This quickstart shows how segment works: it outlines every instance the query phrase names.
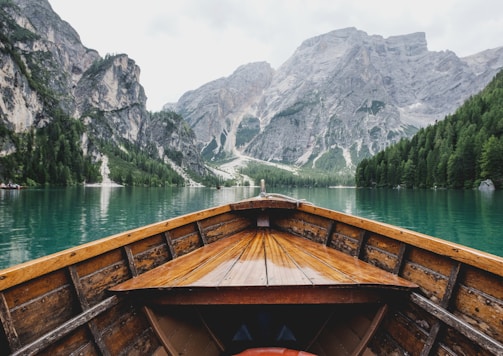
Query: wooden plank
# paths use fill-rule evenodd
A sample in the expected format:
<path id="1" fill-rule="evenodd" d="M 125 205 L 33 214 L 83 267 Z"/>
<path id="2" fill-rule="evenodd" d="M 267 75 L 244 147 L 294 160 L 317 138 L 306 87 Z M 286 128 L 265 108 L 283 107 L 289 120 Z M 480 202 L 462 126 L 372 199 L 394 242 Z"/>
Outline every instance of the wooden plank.
<path id="1" fill-rule="evenodd" d="M 123 249 L 126 255 L 128 263 L 128 266 L 131 273 L 132 277 L 134 277 L 138 276 L 138 272 L 135 264 L 134 257 L 131 247 L 128 245 L 127 245 L 123 247 Z"/>
<path id="2" fill-rule="evenodd" d="M 444 295 L 440 304 L 442 307 L 446 308 L 449 306 L 454 290 L 457 286 L 458 278 L 462 265 L 458 262 L 452 266 L 451 272 L 446 289 Z"/>
<path id="3" fill-rule="evenodd" d="M 443 308 L 435 304 L 428 299 L 416 293 L 412 293 L 410 296 L 411 301 L 416 304 L 446 324 L 455 329 L 469 339 L 477 344 L 484 349 L 495 354 L 503 354 L 503 344 L 485 334 L 477 329 L 474 328 L 469 324 Z"/>
<path id="4" fill-rule="evenodd" d="M 372 321 L 364 336 L 362 338 L 358 346 L 353 350 L 352 355 L 357 356 L 361 356 L 364 352 L 371 339 L 376 332 L 388 310 L 388 304 L 383 304 L 379 309 L 372 320 Z"/>
<path id="5" fill-rule="evenodd" d="M 473 288 L 469 288 L 463 285 L 460 285 L 457 291 L 456 296 L 452 303 L 453 311 L 457 315 L 464 316 L 469 323 L 480 330 L 482 330 L 488 335 L 499 339 L 502 338 L 503 332 L 503 301 L 495 298 L 492 296 Z"/>
<path id="6" fill-rule="evenodd" d="M 371 247 L 379 250 L 389 254 L 389 255 L 396 256 L 399 254 L 401 246 L 404 243 L 379 234 L 371 233 L 367 242 L 367 247 Z"/>
<path id="7" fill-rule="evenodd" d="M 123 355 L 134 356 L 154 355 L 155 352 L 159 350 L 160 344 L 159 340 L 157 336 L 153 331 L 150 325 L 149 325 L 139 330 L 127 341 L 131 342 L 119 352 Z M 126 339 L 129 337 L 125 334 L 124 338 Z M 134 329 L 133 325 L 130 329 Z M 116 355 L 117 353 L 112 354 Z"/>
<path id="8" fill-rule="evenodd" d="M 437 339 L 441 326 L 440 322 L 438 320 L 432 327 L 428 335 L 427 341 L 424 345 L 420 355 L 422 356 L 426 356 L 430 355 L 434 345 Z"/>
<path id="9" fill-rule="evenodd" d="M 473 268 L 467 268 L 464 265 L 462 277 L 460 281 L 460 284 L 464 285 L 468 288 L 472 288 L 478 290 L 499 300 L 503 300 L 503 284 L 501 279 L 496 275 L 480 270 Z"/>
<path id="10" fill-rule="evenodd" d="M 278 241 L 277 237 L 268 230 L 261 230 L 261 232 L 264 236 L 265 258 L 267 285 L 309 285 L 313 283 L 303 271 L 301 267 L 297 264 L 291 254 L 292 251 L 287 251 L 285 247 Z"/>
<path id="11" fill-rule="evenodd" d="M 254 199 L 246 200 L 241 202 L 230 204 L 232 210 L 237 210 L 262 209 L 268 208 L 269 209 L 296 209 L 300 205 L 301 201 L 282 200 L 270 199 Z"/>
<path id="12" fill-rule="evenodd" d="M 500 277 L 490 273 L 464 265 L 463 271 L 460 275 L 458 285 L 451 304 L 453 314 L 459 315 L 465 320 L 469 321 L 470 324 L 492 337 L 502 341 L 503 329 L 503 290 L 503 284 Z"/>
<path id="13" fill-rule="evenodd" d="M 10 309 L 13 309 L 23 304 L 32 302 L 34 299 L 39 298 L 49 293 L 55 289 L 68 283 L 68 277 L 65 270 L 61 270 L 50 273 L 42 278 L 37 278 L 29 281 L 21 285 L 13 287 L 3 293 Z"/>
<path id="14" fill-rule="evenodd" d="M 262 286 L 267 285 L 267 272 L 265 260 L 264 233 L 256 231 L 252 233 L 251 238 L 242 251 L 239 251 L 239 245 L 236 245 L 236 248 L 230 256 L 231 258 L 237 255 L 237 259 L 232 260 L 232 267 L 218 286 L 220 287 L 237 286 Z M 224 260 L 222 261 L 215 261 L 216 266 L 227 262 Z M 207 286 L 216 286 L 209 280 Z M 200 280 L 208 280 L 207 278 L 201 276 Z M 200 285 L 200 281 L 196 284 Z"/>
<path id="15" fill-rule="evenodd" d="M 89 308 L 89 304 L 83 292 L 82 284 L 81 284 L 79 275 L 78 274 L 75 266 L 69 266 L 68 268 L 69 272 L 72 282 L 73 286 L 79 300 L 79 302 L 83 310 Z"/>
<path id="16" fill-rule="evenodd" d="M 171 354 L 168 354 L 164 346 L 159 346 L 154 352 L 152 356 L 171 356 Z"/>
<path id="17" fill-rule="evenodd" d="M 32 342 L 15 351 L 11 356 L 30 355 L 34 355 L 53 343 L 67 335 L 105 311 L 117 304 L 119 300 L 117 296 L 112 296 L 77 316 L 73 318 Z"/>
<path id="18" fill-rule="evenodd" d="M 169 343 L 174 351 L 170 353 L 170 356 L 187 355 L 195 355 L 216 356 L 221 355 L 223 350 L 215 341 L 204 325 L 198 312 L 193 308 L 188 308 L 181 311 L 172 311 L 171 309 L 169 313 L 162 313 L 152 316 L 156 319 L 160 332 L 164 334 L 167 342 Z M 226 319 L 226 315 L 222 315 L 220 319 Z"/>
<path id="19" fill-rule="evenodd" d="M 394 292 L 400 289 L 405 291 L 416 287 L 416 285 L 350 256 L 322 245 L 282 232 L 271 232 L 268 228 L 258 232 L 254 230 L 221 240 L 192 253 L 181 257 L 155 269 L 112 288 L 111 291 L 120 292 L 129 291 L 144 301 L 163 304 L 256 304 L 325 303 L 376 302 L 392 298 Z M 268 276 L 272 278 L 270 284 L 267 281 Z M 339 265 L 334 269 L 333 264 Z M 271 283 L 275 279 L 277 284 Z"/>
<path id="20" fill-rule="evenodd" d="M 137 241 L 133 243 L 125 246 L 130 246 L 132 252 L 135 257 L 140 254 L 145 253 L 149 251 L 157 250 L 161 247 L 166 246 L 166 241 L 163 233 L 155 235 Z"/>
<path id="21" fill-rule="evenodd" d="M 313 216 L 302 212 L 295 212 L 290 216 L 282 215 L 282 216 L 274 219 L 272 226 L 276 227 L 279 230 L 285 231 L 297 236 L 305 238 L 320 244 L 324 244 L 328 229 L 331 221 L 322 217 Z"/>
<path id="22" fill-rule="evenodd" d="M 166 352 L 170 355 L 178 355 L 178 352 L 167 337 L 163 329 L 160 325 L 155 315 L 151 309 L 147 307 L 143 307 L 143 310 L 147 318 L 155 333 L 159 339 L 163 346 Z"/>
<path id="23" fill-rule="evenodd" d="M 177 256 L 182 256 L 196 250 L 202 246 L 200 237 L 198 232 L 194 230 L 193 232 L 173 240 L 173 245 L 175 249 Z"/>
<path id="24" fill-rule="evenodd" d="M 394 274 L 401 275 L 401 273 L 405 256 L 407 249 L 407 244 L 403 243 L 401 243 L 400 249 L 398 254 L 396 264 L 393 271 Z"/>
<path id="25" fill-rule="evenodd" d="M 14 325 L 7 302 L 5 298 L 4 293 L 0 292 L 0 321 L 3 327 L 4 332 L 12 352 L 12 350 L 20 349 L 21 345 Z"/>
<path id="26" fill-rule="evenodd" d="M 332 239 L 330 246 L 335 249 L 345 253 L 352 256 L 356 256 L 358 248 L 360 242 L 359 235 L 360 229 L 349 225 L 338 222 L 334 233 Z"/>
<path id="27" fill-rule="evenodd" d="M 85 296 L 81 282 L 77 270 L 75 266 L 68 267 L 72 282 L 80 303 L 82 311 L 87 311 L 90 307 L 89 303 Z M 109 354 L 107 349 L 101 338 L 97 327 L 93 320 L 88 321 L 88 326 L 93 338 L 93 340 L 99 349 L 103 356 L 108 356 Z"/>
<path id="28" fill-rule="evenodd" d="M 365 252 L 363 256 L 362 260 L 377 267 L 390 273 L 392 273 L 396 264 L 397 256 L 390 253 L 384 250 L 377 248 L 369 243 L 365 249 Z"/>
<path id="29" fill-rule="evenodd" d="M 201 225 L 200 221 L 197 221 L 197 226 L 200 237 L 203 245 L 207 245 L 208 244 L 208 240 L 207 240 L 205 232 L 202 226 Z"/>
<path id="30" fill-rule="evenodd" d="M 327 235 L 325 239 L 325 246 L 329 246 L 331 243 L 335 229 L 336 229 L 337 223 L 333 221 L 330 221 L 329 227 L 327 229 Z"/>
<path id="31" fill-rule="evenodd" d="M 379 345 L 381 347 L 385 347 L 386 351 L 381 350 L 376 353 L 379 355 L 419 355 L 426 341 L 426 335 L 413 320 L 410 319 L 408 315 L 404 315 L 399 311 L 391 309 L 389 316 L 383 323 L 383 332 L 380 332 L 380 340 L 375 340 Z M 393 308 L 393 303 L 387 303 L 392 308 Z"/>
<path id="32" fill-rule="evenodd" d="M 289 284 L 308 285 L 324 285 L 347 284 L 354 284 L 359 282 L 353 279 L 345 273 L 332 267 L 327 259 L 314 256 L 307 250 L 299 248 L 299 244 L 312 244 L 312 242 L 280 232 L 275 232 L 272 235 L 284 254 L 290 257 L 294 263 L 295 268 L 299 271 L 299 277 L 297 283 L 290 282 Z M 323 248 L 336 253 L 340 253 L 325 247 Z M 297 240 L 297 244 L 292 242 Z M 284 271 L 290 273 L 292 271 Z"/>
<path id="33" fill-rule="evenodd" d="M 407 261 L 404 265 L 402 275 L 409 280 L 414 281 L 420 288 L 421 292 L 430 298 L 438 301 L 442 300 L 444 294 L 447 288 L 448 280 L 446 276 L 424 267 L 424 266 Z"/>
<path id="34" fill-rule="evenodd" d="M 78 301 L 71 284 L 65 284 L 54 289 L 37 298 L 35 298 L 26 303 L 11 309 L 11 314 L 12 318 L 15 323 L 17 334 L 22 345 L 32 342 L 48 332 L 52 330 L 76 315 L 78 315 L 81 309 L 78 305 Z"/>
<path id="35" fill-rule="evenodd" d="M 448 308 L 453 292 L 456 287 L 460 270 L 462 266 L 460 262 L 453 264 L 448 282 L 447 283 L 440 305 L 443 308 Z M 421 356 L 425 356 L 430 355 L 436 342 L 440 332 L 442 326 L 439 320 L 436 320 L 429 332 L 425 343 L 421 352 Z"/>
<path id="36" fill-rule="evenodd" d="M 207 221 L 203 222 L 205 223 L 204 232 L 208 243 L 211 243 L 219 239 L 227 237 L 237 233 L 244 230 L 249 229 L 252 225 L 254 228 L 255 224 L 250 224 L 250 220 L 248 219 L 233 217 L 233 219 L 213 225 L 207 227 Z M 212 222 L 215 219 L 207 219 Z"/>
<path id="37" fill-rule="evenodd" d="M 170 232 L 168 231 L 167 231 L 163 233 L 163 235 L 164 237 L 168 246 L 169 251 L 172 259 L 175 259 L 177 256 L 176 250 L 174 248 Z"/>
<path id="38" fill-rule="evenodd" d="M 225 347 L 223 343 L 222 342 L 213 331 L 208 324 L 206 319 L 203 316 L 199 310 L 197 313 L 202 325 L 204 326 L 204 328 L 210 337 L 212 341 L 216 346 L 220 352 L 221 353 L 225 352 Z"/>
<path id="39" fill-rule="evenodd" d="M 81 275 L 80 279 L 85 296 L 90 305 L 93 305 L 98 303 L 107 297 L 109 288 L 117 284 L 130 278 L 130 272 L 124 259 L 101 268 L 93 273 L 83 276 Z M 78 266 L 76 270 L 79 270 Z"/>
<path id="40" fill-rule="evenodd" d="M 77 272 L 81 279 L 94 275 L 105 269 L 110 268 L 110 266 L 115 266 L 119 264 L 123 264 L 125 269 L 127 269 L 125 262 L 125 257 L 122 249 L 119 248 L 100 255 L 81 262 L 75 265 Z M 128 277 L 130 276 L 128 272 Z"/>
<path id="41" fill-rule="evenodd" d="M 460 355 L 493 356 L 500 356 L 503 354 L 490 352 L 486 350 L 476 343 L 465 337 L 457 330 L 444 324 L 442 328 L 443 329 L 441 335 L 442 342 L 437 343 L 433 349 L 433 354 L 437 355 L 456 356 Z"/>
<path id="42" fill-rule="evenodd" d="M 144 337 L 145 330 L 150 333 L 155 339 L 155 336 L 148 321 L 143 313 L 139 312 L 136 308 L 130 308 L 125 310 L 115 318 L 108 321 L 106 331 L 102 333 L 102 338 L 107 347 L 108 352 L 112 355 L 129 355 L 128 351 Z M 138 355 L 149 354 L 145 352 L 143 353 L 138 350 Z M 106 318 L 108 315 L 103 315 L 99 318 Z M 103 325 L 103 320 L 99 322 Z"/>
<path id="43" fill-rule="evenodd" d="M 254 286 L 250 287 L 229 287 L 223 288 L 187 287 L 175 288 L 169 291 L 145 290 L 131 291 L 133 297 L 142 300 L 144 304 L 165 305 L 248 305 L 258 304 L 262 305 L 297 304 L 343 304 L 366 303 L 381 303 L 406 298 L 403 292 L 372 286 L 361 288 L 357 286 L 347 286 L 339 288 L 335 288 L 328 286 Z"/>
<path id="44" fill-rule="evenodd" d="M 64 355 L 75 356 L 79 355 L 92 356 L 104 356 L 105 354 L 100 353 L 92 339 L 92 337 L 86 328 L 80 327 L 66 336 L 50 345 L 49 345 L 37 355 L 43 356 Z"/>
<path id="45" fill-rule="evenodd" d="M 151 248 L 151 249 L 139 252 L 136 254 L 134 254 L 134 264 L 135 264 L 137 273 L 140 274 L 157 267 L 171 260 L 170 253 L 167 245 L 164 241 L 163 243 Z M 134 253 L 134 249 L 132 249 L 133 253 Z"/>
<path id="46" fill-rule="evenodd" d="M 229 281 L 233 282 L 232 272 L 236 266 L 242 259 L 253 239 L 254 233 L 236 235 L 228 241 L 234 243 L 228 244 L 226 248 L 221 249 L 218 254 L 213 253 L 213 256 L 203 264 L 194 269 L 182 279 L 180 279 L 176 282 L 176 286 L 196 286 L 216 287 L 224 285 Z M 246 278 L 244 272 L 241 278 Z"/>
<path id="47" fill-rule="evenodd" d="M 358 246 L 356 253 L 356 257 L 358 257 L 361 261 L 363 258 L 363 254 L 364 256 L 365 249 L 367 242 L 370 237 L 370 232 L 366 230 L 362 230 L 360 234 L 360 236 Z"/>

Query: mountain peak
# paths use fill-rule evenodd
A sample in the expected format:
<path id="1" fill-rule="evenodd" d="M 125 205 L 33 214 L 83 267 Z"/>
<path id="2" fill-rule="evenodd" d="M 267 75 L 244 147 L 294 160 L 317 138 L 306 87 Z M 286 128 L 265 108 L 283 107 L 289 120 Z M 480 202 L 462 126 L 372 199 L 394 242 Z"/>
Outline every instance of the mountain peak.
<path id="1" fill-rule="evenodd" d="M 450 51 L 435 52 L 428 51 L 425 33 L 419 32 L 385 38 L 379 35 L 369 35 L 363 31 L 350 27 L 329 32 L 303 41 L 290 58 L 274 72 L 263 65 L 255 64 L 254 75 L 262 74 L 260 85 L 249 80 L 249 65 L 239 67 L 230 78 L 212 83 L 211 92 L 206 85 L 187 94 L 175 106 L 194 129 L 200 146 L 209 158 L 220 157 L 239 152 L 257 159 L 320 169 L 332 172 L 351 171 L 360 160 L 376 153 L 390 144 L 413 134 L 421 127 L 442 119 L 457 108 L 466 99 L 483 88 L 501 67 L 496 65 L 501 57 L 500 52 L 488 52 L 469 61 L 463 61 Z"/>
<path id="2" fill-rule="evenodd" d="M 302 43 L 298 50 L 304 50 L 308 48 L 313 48 L 317 50 L 324 49 L 329 45 L 335 47 L 346 47 L 362 45 L 362 44 L 378 46 L 385 46 L 392 49 L 397 48 L 408 48 L 412 47 L 417 49 L 421 52 L 428 51 L 427 47 L 426 34 L 423 32 L 418 32 L 402 35 L 397 35 L 386 38 L 380 35 L 369 35 L 365 32 L 354 27 L 349 27 L 342 29 L 334 30 L 330 32 L 313 37 L 302 42 Z"/>

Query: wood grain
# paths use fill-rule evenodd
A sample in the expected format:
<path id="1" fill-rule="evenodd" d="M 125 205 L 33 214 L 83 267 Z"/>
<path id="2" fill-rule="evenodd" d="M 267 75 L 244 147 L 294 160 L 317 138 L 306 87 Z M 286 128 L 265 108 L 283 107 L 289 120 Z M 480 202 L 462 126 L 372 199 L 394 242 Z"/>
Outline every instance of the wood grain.
<path id="1" fill-rule="evenodd" d="M 276 232 L 267 228 L 244 231 L 201 248 L 196 251 L 171 261 L 140 276 L 126 281 L 112 288 L 115 293 L 134 290 L 168 290 L 181 287 L 190 288 L 206 287 L 211 288 L 269 286 L 325 286 L 330 287 L 379 286 L 384 288 L 405 289 L 417 288 L 415 284 L 341 252 L 285 232 Z"/>

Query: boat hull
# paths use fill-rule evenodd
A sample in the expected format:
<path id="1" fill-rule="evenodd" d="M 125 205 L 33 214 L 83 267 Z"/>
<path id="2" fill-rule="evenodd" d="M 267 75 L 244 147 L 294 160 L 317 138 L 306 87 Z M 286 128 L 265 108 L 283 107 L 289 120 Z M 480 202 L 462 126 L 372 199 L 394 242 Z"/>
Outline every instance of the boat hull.
<path id="1" fill-rule="evenodd" d="M 0 271 L 0 350 L 8 350 L 6 354 L 91 354 L 222 355 L 243 352 L 246 348 L 265 347 L 286 347 L 321 355 L 346 354 L 472 354 L 489 355 L 503 353 L 503 259 L 492 255 L 400 228 L 295 201 L 264 197 L 213 208 L 139 228 Z M 162 302 L 158 293 L 143 300 L 134 293 L 116 293 L 112 289 L 134 278 L 140 278 L 148 272 L 246 230 L 261 228 L 265 223 L 269 229 L 304 239 L 347 256 L 415 284 L 418 288 L 378 299 L 343 304 L 327 299 L 322 303 L 299 299 L 292 303 L 261 302 L 255 297 L 252 303 L 185 303 Z M 273 330 L 259 338 L 260 327 L 256 327 L 260 314 L 273 321 L 267 326 Z M 307 323 L 308 315 L 314 315 Z"/>

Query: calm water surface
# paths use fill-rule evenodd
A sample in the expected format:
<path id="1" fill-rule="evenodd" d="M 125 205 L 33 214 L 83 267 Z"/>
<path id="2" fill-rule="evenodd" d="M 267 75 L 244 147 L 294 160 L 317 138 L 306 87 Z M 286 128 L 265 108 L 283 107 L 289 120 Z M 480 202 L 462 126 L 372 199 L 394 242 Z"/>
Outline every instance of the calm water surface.
<path id="1" fill-rule="evenodd" d="M 255 196 L 260 192 L 257 187 L 224 188 L 220 190 L 205 188 L 104 188 L 77 187 L 56 189 L 30 189 L 18 191 L 0 190 L 0 268 L 6 267 L 130 229 L 198 210 Z M 319 188 L 315 189 L 294 188 L 268 191 L 306 200 L 320 206 L 393 224 L 503 256 L 503 192 L 483 193 L 478 191 L 414 190 L 375 190 L 344 188 L 330 189 Z"/>

